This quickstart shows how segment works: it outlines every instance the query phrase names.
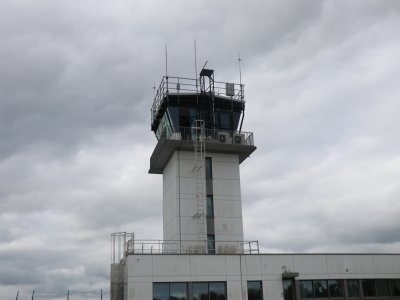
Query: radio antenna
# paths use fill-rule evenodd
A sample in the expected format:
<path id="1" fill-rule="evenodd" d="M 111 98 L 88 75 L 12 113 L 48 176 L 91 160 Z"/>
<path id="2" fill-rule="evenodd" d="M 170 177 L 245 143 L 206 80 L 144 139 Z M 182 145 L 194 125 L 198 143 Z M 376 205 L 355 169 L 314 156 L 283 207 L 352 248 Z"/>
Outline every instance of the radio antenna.
<path id="1" fill-rule="evenodd" d="M 196 39 L 194 39 L 194 57 L 195 71 L 196 87 L 196 92 L 198 92 L 198 79 L 197 75 L 198 77 L 197 70 L 197 50 Z"/>
<path id="2" fill-rule="evenodd" d="M 240 56 L 240 52 L 239 55 L 238 60 L 239 66 L 239 70 L 240 82 L 240 86 L 241 84 L 241 62 L 242 60 Z"/>
<path id="3" fill-rule="evenodd" d="M 167 48 L 167 44 L 165 44 L 165 62 L 166 74 L 166 78 L 168 75 L 168 57 Z"/>
<path id="4" fill-rule="evenodd" d="M 203 66 L 202 69 L 203 70 L 208 62 L 208 59 Z"/>

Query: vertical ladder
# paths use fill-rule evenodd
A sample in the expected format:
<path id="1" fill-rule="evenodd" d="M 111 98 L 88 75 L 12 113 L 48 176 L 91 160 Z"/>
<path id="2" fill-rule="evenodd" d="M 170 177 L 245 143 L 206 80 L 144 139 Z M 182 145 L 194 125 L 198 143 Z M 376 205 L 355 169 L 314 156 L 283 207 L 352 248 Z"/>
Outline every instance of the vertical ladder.
<path id="1" fill-rule="evenodd" d="M 196 212 L 193 217 L 197 220 L 197 241 L 199 249 L 198 250 L 202 252 L 206 251 L 206 235 L 205 230 L 206 226 L 205 219 L 206 221 L 205 206 L 205 139 L 205 125 L 204 120 L 195 120 L 192 127 L 192 136 L 194 147 L 194 164 L 193 171 L 195 174 L 196 196 Z"/>

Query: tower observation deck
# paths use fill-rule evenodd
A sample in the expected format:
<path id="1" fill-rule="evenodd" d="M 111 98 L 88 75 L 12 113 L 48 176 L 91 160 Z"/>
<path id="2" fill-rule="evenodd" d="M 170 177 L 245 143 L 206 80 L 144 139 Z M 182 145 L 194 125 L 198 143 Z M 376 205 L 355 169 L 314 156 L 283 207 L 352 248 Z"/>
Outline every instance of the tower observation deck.
<path id="1" fill-rule="evenodd" d="M 242 131 L 245 107 L 244 84 L 214 81 L 214 71 L 209 69 L 203 69 L 198 80 L 189 78 L 164 76 L 157 90 L 151 110 L 151 130 L 155 133 L 158 143 L 151 157 L 149 173 L 161 174 L 168 160 L 175 150 L 193 150 L 193 134 L 191 128 L 196 120 L 203 120 L 205 128 L 205 140 L 207 151 L 219 153 L 238 153 L 240 164 L 255 150 L 253 133 Z"/>

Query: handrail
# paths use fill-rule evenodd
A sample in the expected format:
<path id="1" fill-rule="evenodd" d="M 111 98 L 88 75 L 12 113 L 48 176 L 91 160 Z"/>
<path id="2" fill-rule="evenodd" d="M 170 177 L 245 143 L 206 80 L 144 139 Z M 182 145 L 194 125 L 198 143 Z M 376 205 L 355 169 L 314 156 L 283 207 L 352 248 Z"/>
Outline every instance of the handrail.
<path id="1" fill-rule="evenodd" d="M 254 136 L 252 132 L 246 132 L 228 131 L 216 129 L 205 129 L 204 138 L 206 143 L 213 143 L 228 144 L 243 145 L 254 146 Z M 164 138 L 168 140 L 172 140 L 193 141 L 195 137 L 192 132 L 192 127 L 179 127 L 171 131 L 165 131 L 161 134 L 160 139 Z"/>
<path id="2" fill-rule="evenodd" d="M 207 247 L 207 241 L 191 240 L 135 240 L 126 250 L 125 255 L 136 254 L 205 254 L 209 253 L 218 254 L 259 254 L 258 241 L 215 241 L 215 248 L 211 249 Z"/>
<path id="3" fill-rule="evenodd" d="M 216 254 L 259 254 L 259 246 L 258 241 L 223 241 L 217 240 L 213 241 L 214 249 L 210 249 L 210 244 L 207 243 L 207 240 L 139 240 L 135 239 L 134 233 L 121 232 L 111 233 L 112 263 L 120 263 L 128 254 L 205 254 L 209 253 Z"/>

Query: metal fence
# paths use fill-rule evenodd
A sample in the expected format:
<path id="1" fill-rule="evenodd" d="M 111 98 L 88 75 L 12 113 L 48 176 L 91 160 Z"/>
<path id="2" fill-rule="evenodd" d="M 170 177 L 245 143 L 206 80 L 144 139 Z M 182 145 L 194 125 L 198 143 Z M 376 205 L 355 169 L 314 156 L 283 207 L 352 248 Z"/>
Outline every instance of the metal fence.
<path id="1" fill-rule="evenodd" d="M 219 240 L 213 241 L 212 245 L 205 240 L 134 240 L 134 233 L 112 233 L 112 263 L 119 263 L 121 259 L 130 254 L 205 254 L 209 253 L 216 254 L 259 254 L 259 246 L 258 241 L 221 241 Z"/>
<path id="2" fill-rule="evenodd" d="M 135 240 L 134 247 L 128 250 L 126 254 L 205 254 L 209 253 L 218 254 L 259 254 L 259 248 L 258 241 L 213 241 L 213 247 L 210 248 L 206 240 L 202 241 L 194 240 L 166 240 L 168 241 L 160 240 Z"/>
<path id="3" fill-rule="evenodd" d="M 165 131 L 161 136 L 161 138 L 165 138 L 170 140 L 174 140 L 193 141 L 198 136 L 202 137 L 206 143 L 213 143 L 230 144 L 243 145 L 254 146 L 254 136 L 252 132 L 246 132 L 226 131 L 214 129 L 202 129 L 202 134 L 200 135 L 195 132 L 196 128 L 192 127 L 180 127 L 171 132 Z"/>

